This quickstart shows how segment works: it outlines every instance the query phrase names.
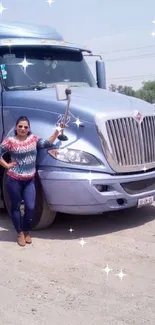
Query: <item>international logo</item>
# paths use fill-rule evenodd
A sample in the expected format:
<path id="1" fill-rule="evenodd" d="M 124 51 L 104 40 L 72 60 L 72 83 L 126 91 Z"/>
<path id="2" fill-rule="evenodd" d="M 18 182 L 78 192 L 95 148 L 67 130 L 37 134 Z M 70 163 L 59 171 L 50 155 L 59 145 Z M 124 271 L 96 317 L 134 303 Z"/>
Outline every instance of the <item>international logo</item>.
<path id="1" fill-rule="evenodd" d="M 134 116 L 135 120 L 139 123 L 141 123 L 143 119 L 143 117 L 141 113 L 140 112 L 136 112 Z"/>

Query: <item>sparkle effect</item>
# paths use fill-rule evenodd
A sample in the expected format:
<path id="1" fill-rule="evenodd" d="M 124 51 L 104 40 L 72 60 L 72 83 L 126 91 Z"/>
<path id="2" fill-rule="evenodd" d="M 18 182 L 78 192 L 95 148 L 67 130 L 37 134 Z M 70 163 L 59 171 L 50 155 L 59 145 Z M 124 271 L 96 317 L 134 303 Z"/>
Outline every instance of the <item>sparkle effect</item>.
<path id="1" fill-rule="evenodd" d="M 112 271 L 112 269 L 109 269 L 108 264 L 105 269 L 102 270 L 107 273 L 107 278 L 108 276 L 110 271 Z"/>
<path id="2" fill-rule="evenodd" d="M 3 11 L 7 9 L 8 8 L 4 8 L 1 2 L 0 7 L 0 13 L 2 16 Z"/>
<path id="3" fill-rule="evenodd" d="M 82 123 L 78 117 L 74 123 L 77 125 L 78 129 L 79 127 Z"/>
<path id="4" fill-rule="evenodd" d="M 33 64 L 28 62 L 26 59 L 26 57 L 23 58 L 25 59 L 21 62 L 17 64 L 21 66 L 24 68 L 24 72 L 26 73 L 26 69 L 29 65 L 33 65 Z"/>
<path id="5" fill-rule="evenodd" d="M 72 233 L 74 230 L 75 229 L 70 228 L 69 231 L 70 232 Z"/>
<path id="6" fill-rule="evenodd" d="M 142 170 L 145 172 L 147 171 L 147 169 L 145 165 Z"/>
<path id="7" fill-rule="evenodd" d="M 83 249 L 83 247 L 86 243 L 83 238 L 82 238 L 79 243 L 82 247 Z"/>
<path id="8" fill-rule="evenodd" d="M 153 36 L 154 39 L 155 35 L 155 31 L 153 30 L 154 31 L 150 34 Z"/>
<path id="9" fill-rule="evenodd" d="M 55 1 L 53 0 L 49 0 L 45 1 L 49 4 L 50 7 Z"/>
<path id="10" fill-rule="evenodd" d="M 121 279 L 121 283 L 122 281 L 123 277 L 127 275 L 128 274 L 124 274 L 122 270 L 122 268 L 119 274 L 115 274 Z"/>
<path id="11" fill-rule="evenodd" d="M 153 32 L 151 34 L 154 39 L 155 36 L 155 31 L 153 29 Z M 155 20 L 153 20 L 152 23 L 155 24 Z"/>
<path id="12" fill-rule="evenodd" d="M 70 123 L 72 123 L 76 124 L 79 129 L 80 124 L 81 125 L 83 125 L 82 121 L 78 118 L 80 117 L 76 118 L 69 110 L 68 117 L 68 118 L 66 122 L 65 127 L 68 127 Z M 56 125 L 63 122 L 64 118 L 63 114 L 61 117 L 61 114 L 58 118 L 58 120 L 56 124 Z M 71 116 L 75 121 L 76 122 L 71 122 L 70 119 L 71 121 Z"/>
<path id="13" fill-rule="evenodd" d="M 91 185 L 93 177 L 92 176 L 91 172 L 90 170 L 88 177 L 89 184 Z"/>

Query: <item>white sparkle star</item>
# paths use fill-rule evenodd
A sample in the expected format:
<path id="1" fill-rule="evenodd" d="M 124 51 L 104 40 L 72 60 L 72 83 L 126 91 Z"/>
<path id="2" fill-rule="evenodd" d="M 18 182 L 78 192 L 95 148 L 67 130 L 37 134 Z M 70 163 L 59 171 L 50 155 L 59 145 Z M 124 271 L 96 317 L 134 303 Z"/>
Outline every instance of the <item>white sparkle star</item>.
<path id="1" fill-rule="evenodd" d="M 155 24 L 155 20 L 153 20 L 152 23 Z"/>
<path id="2" fill-rule="evenodd" d="M 108 264 L 105 269 L 102 270 L 107 273 L 107 278 L 109 273 L 109 272 L 113 270 L 111 269 L 109 269 Z"/>
<path id="3" fill-rule="evenodd" d="M 0 7 L 0 13 L 2 16 L 3 11 L 7 9 L 8 8 L 4 8 L 1 2 Z"/>
<path id="4" fill-rule="evenodd" d="M 80 244 L 82 247 L 83 249 L 83 247 L 86 243 L 83 238 L 82 238 L 79 243 L 80 243 Z"/>
<path id="5" fill-rule="evenodd" d="M 74 230 L 75 229 L 70 228 L 69 231 L 70 232 L 72 233 Z"/>
<path id="6" fill-rule="evenodd" d="M 142 170 L 143 170 L 145 173 L 147 169 L 145 165 Z"/>
<path id="7" fill-rule="evenodd" d="M 155 35 L 155 31 L 153 30 L 154 31 L 150 34 L 153 36 L 154 39 Z"/>
<path id="8" fill-rule="evenodd" d="M 82 123 L 78 117 L 74 123 L 77 125 L 78 128 Z"/>
<path id="9" fill-rule="evenodd" d="M 30 65 L 34 65 L 33 64 L 28 62 L 26 59 L 26 57 L 23 58 L 25 59 L 21 62 L 17 64 L 20 65 L 24 68 L 24 72 L 26 72 L 26 68 Z"/>
<path id="10" fill-rule="evenodd" d="M 124 274 L 122 271 L 122 268 L 121 271 L 119 274 L 115 274 L 120 277 L 120 278 L 122 282 L 123 277 L 127 275 L 128 274 Z"/>
<path id="11" fill-rule="evenodd" d="M 88 177 L 89 184 L 91 185 L 92 180 L 93 178 L 90 170 Z"/>
<path id="12" fill-rule="evenodd" d="M 45 1 L 49 4 L 50 7 L 51 5 L 51 4 L 55 2 L 56 1 L 50 0 Z"/>

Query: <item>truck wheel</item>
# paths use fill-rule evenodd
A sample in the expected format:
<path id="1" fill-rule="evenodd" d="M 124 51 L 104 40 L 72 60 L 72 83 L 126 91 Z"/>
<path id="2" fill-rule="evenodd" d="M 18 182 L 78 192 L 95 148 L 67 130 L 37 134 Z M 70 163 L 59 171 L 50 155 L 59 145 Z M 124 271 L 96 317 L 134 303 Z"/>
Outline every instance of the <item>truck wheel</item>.
<path id="1" fill-rule="evenodd" d="M 49 208 L 44 195 L 40 181 L 38 176 L 36 176 L 35 184 L 36 188 L 36 200 L 34 212 L 33 223 L 33 230 L 38 230 L 48 228 L 52 225 L 54 221 L 56 216 L 56 212 L 52 212 Z M 6 209 L 9 215 L 11 215 L 11 207 L 10 202 L 7 191 L 6 184 L 6 170 L 3 175 L 3 182 L 2 186 L 3 190 L 3 198 Z M 21 213 L 23 216 L 24 210 L 24 205 L 22 201 L 21 206 Z"/>

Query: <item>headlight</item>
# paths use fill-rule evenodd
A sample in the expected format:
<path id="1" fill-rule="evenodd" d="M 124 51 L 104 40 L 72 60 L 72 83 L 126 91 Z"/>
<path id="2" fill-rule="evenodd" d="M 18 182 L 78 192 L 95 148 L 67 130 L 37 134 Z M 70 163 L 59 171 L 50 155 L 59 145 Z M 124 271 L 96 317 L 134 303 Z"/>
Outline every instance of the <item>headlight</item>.
<path id="1" fill-rule="evenodd" d="M 101 164 L 94 156 L 90 154 L 79 150 L 67 149 L 52 149 L 54 150 L 49 150 L 48 153 L 55 158 L 61 161 L 74 164 L 87 165 L 92 166 L 96 166 Z"/>

